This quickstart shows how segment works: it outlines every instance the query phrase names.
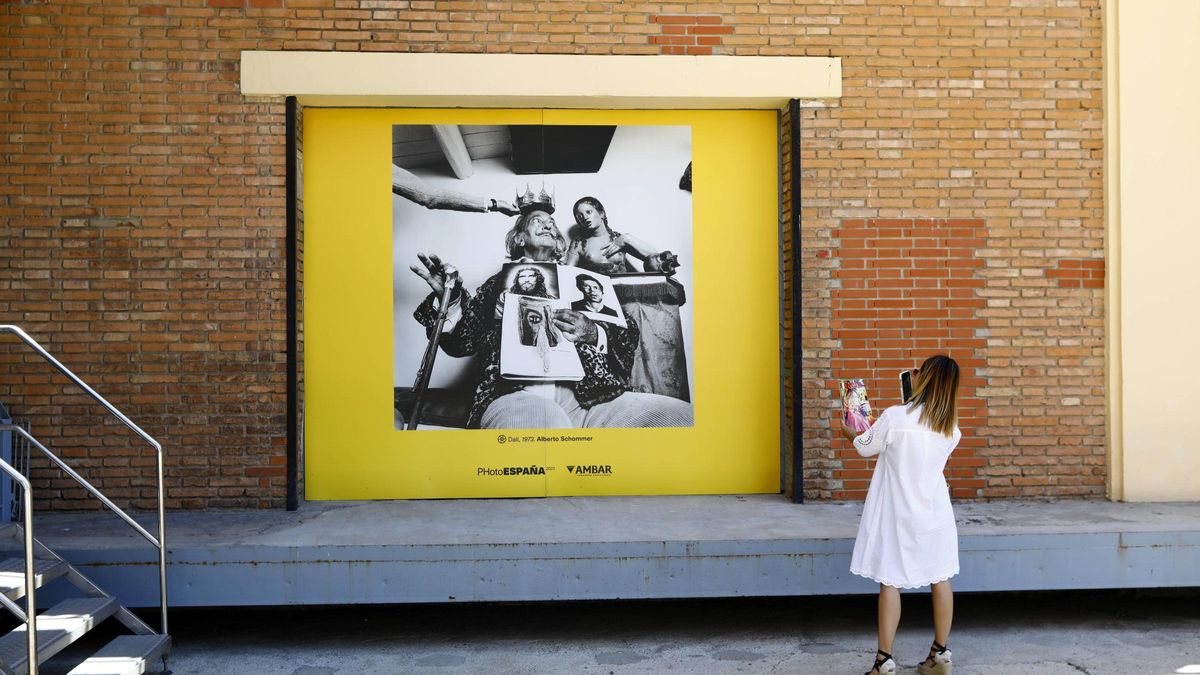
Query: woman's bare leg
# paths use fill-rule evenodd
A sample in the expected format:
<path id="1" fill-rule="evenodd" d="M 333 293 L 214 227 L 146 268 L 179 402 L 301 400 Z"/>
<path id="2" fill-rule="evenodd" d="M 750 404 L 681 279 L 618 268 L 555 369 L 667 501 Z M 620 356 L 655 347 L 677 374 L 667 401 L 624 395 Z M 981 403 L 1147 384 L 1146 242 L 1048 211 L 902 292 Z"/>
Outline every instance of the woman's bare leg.
<path id="1" fill-rule="evenodd" d="M 878 647 L 882 652 L 891 653 L 901 614 L 901 596 L 898 588 L 881 584 L 878 602 Z"/>
<path id="2" fill-rule="evenodd" d="M 953 594 L 950 580 L 933 584 L 931 589 L 932 597 L 934 628 L 935 634 L 934 638 L 936 642 L 944 646 L 948 645 L 953 615 Z"/>
<path id="3" fill-rule="evenodd" d="M 951 627 L 953 612 L 953 595 L 950 580 L 933 584 L 931 589 L 935 637 L 934 642 L 943 648 L 947 647 Z M 929 655 L 924 663 L 931 667 L 934 665 L 934 656 L 938 649 L 931 645 Z"/>

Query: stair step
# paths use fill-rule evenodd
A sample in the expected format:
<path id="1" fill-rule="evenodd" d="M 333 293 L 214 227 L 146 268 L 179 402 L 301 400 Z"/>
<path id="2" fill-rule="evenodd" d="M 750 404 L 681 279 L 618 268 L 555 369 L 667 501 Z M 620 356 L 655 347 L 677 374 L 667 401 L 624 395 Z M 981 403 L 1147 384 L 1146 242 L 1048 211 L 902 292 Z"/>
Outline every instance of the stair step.
<path id="1" fill-rule="evenodd" d="M 10 558 L 0 562 L 0 593 L 15 601 L 25 595 L 25 562 L 23 558 Z M 35 559 L 34 563 L 35 575 L 35 587 L 39 588 L 67 572 L 70 566 L 59 560 Z"/>
<path id="2" fill-rule="evenodd" d="M 38 662 L 43 663 L 120 609 L 118 601 L 112 597 L 76 598 L 66 600 L 37 615 L 37 632 Z M 28 672 L 26 624 L 22 624 L 0 639 L 0 661 L 12 672 L 20 675 Z"/>
<path id="3" fill-rule="evenodd" d="M 168 635 L 156 634 L 154 635 L 124 635 L 116 638 L 93 656 L 89 658 L 70 671 L 67 675 L 142 675 L 153 661 L 160 659 L 170 651 L 171 639 Z"/>

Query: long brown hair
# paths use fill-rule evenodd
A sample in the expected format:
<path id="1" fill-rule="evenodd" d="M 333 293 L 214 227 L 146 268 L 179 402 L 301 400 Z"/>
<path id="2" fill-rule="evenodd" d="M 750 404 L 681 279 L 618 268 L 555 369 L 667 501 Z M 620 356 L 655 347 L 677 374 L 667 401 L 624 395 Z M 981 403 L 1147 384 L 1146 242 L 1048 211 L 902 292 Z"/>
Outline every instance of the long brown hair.
<path id="1" fill-rule="evenodd" d="M 915 376 L 910 404 L 923 406 L 920 421 L 934 430 L 947 436 L 952 436 L 957 420 L 956 396 L 960 378 L 959 365 L 949 356 L 939 354 L 926 359 Z"/>

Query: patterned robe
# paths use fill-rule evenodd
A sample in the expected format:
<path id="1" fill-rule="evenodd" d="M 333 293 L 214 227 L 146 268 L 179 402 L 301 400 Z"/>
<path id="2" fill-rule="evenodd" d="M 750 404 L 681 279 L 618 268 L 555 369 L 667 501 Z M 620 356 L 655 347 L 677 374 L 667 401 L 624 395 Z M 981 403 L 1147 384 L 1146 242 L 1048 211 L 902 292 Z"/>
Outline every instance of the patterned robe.
<path id="1" fill-rule="evenodd" d="M 454 357 L 480 355 L 473 365 L 472 377 L 477 383 L 467 428 L 480 428 L 483 413 L 491 403 L 501 396 L 521 390 L 525 382 L 504 379 L 500 375 L 500 353 L 501 319 L 497 309 L 504 286 L 502 272 L 490 278 L 473 295 L 465 294 L 459 300 L 463 313 L 451 332 L 442 335 L 439 344 L 444 353 Z M 572 387 L 577 401 L 585 408 L 613 400 L 629 390 L 630 376 L 639 339 L 639 329 L 634 321 L 627 317 L 628 328 L 607 324 L 596 324 L 607 334 L 608 352 L 602 353 L 594 345 L 574 344 L 584 368 L 584 377 L 581 381 L 562 383 Z M 427 336 L 431 337 L 438 313 L 435 305 L 436 297 L 432 292 L 414 312 L 414 318 L 426 328 Z"/>

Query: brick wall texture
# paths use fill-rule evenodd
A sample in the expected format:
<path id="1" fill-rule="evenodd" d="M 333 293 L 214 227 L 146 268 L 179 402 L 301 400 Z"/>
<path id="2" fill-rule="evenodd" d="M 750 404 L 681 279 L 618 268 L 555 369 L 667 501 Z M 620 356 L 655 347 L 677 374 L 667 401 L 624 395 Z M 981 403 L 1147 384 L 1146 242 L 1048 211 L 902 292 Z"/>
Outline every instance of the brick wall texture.
<path id="1" fill-rule="evenodd" d="M 801 110 L 801 316 L 785 318 L 802 335 L 802 366 L 795 393 L 801 397 L 805 496 L 814 499 L 861 499 L 870 467 L 831 433 L 838 377 L 867 377 L 878 403 L 895 401 L 897 371 L 936 351 L 947 351 L 964 365 L 963 448 L 949 469 L 957 497 L 1101 496 L 1104 490 L 1102 145 L 1100 0 L 1005 0 L 810 2 L 799 0 L 653 3 L 631 2 L 380 0 L 0 0 L 0 323 L 19 323 L 166 445 L 171 508 L 278 507 L 284 503 L 286 466 L 285 126 L 283 101 L 246 100 L 237 89 L 240 50 L 408 51 L 658 55 L 831 56 L 842 59 L 843 98 L 805 103 Z M 151 456 L 85 399 L 7 339 L 0 343 L 0 397 L 75 465 L 121 503 L 151 507 Z M 89 508 L 85 495 L 43 464 L 34 465 L 41 503 L 58 508 Z"/>
<path id="2" fill-rule="evenodd" d="M 816 499 L 862 498 L 871 467 L 828 430 L 838 378 L 865 377 L 884 406 L 898 401 L 897 372 L 936 352 L 947 352 L 963 365 L 962 420 L 965 437 L 948 470 L 953 495 L 962 498 L 1045 497 L 1103 497 L 1105 485 L 1102 145 L 1102 74 L 1100 2 L 970 1 L 806 5 L 794 15 L 795 54 L 842 57 L 844 95 L 834 106 L 805 108 L 802 133 L 803 434 L 806 496 Z"/>
<path id="3" fill-rule="evenodd" d="M 793 177 L 793 126 L 798 120 L 794 119 L 790 103 L 780 116 L 780 178 L 783 195 L 781 202 L 781 246 L 786 255 L 781 256 L 781 292 L 783 331 L 784 339 L 781 352 L 783 381 L 783 420 L 784 427 L 781 469 L 781 483 L 786 494 L 796 497 L 797 476 L 795 470 L 795 461 L 797 432 L 801 420 L 797 419 L 795 403 L 796 387 L 795 351 L 797 332 L 797 316 L 794 307 L 798 290 L 795 283 L 797 279 L 795 259 L 798 226 L 795 197 L 792 187 Z"/>

